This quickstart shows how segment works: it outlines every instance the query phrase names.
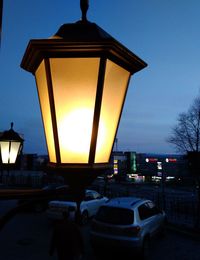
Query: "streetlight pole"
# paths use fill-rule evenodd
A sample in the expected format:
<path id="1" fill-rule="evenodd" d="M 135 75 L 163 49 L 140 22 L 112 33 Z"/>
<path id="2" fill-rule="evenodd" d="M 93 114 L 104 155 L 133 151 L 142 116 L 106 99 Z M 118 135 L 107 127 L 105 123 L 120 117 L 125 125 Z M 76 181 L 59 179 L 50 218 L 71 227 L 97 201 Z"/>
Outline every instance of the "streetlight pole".
<path id="1" fill-rule="evenodd" d="M 197 196 L 197 204 L 196 215 L 195 228 L 200 228 L 200 152 L 198 151 L 192 151 L 187 153 L 188 165 L 188 169 L 190 174 L 194 177 L 195 181 L 196 190 Z"/>
<path id="2" fill-rule="evenodd" d="M 157 161 L 157 168 L 158 174 L 161 173 L 161 186 L 162 202 L 162 207 L 164 211 L 166 207 L 165 191 L 165 176 L 166 178 L 163 168 L 163 162 L 161 161 Z"/>

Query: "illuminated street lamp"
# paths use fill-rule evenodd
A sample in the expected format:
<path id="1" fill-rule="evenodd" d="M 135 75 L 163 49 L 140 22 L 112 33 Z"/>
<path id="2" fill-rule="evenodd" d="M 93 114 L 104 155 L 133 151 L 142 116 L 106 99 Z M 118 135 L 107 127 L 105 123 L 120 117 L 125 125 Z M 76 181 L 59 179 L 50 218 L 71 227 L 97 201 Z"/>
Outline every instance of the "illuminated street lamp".
<path id="1" fill-rule="evenodd" d="M 2 164 L 6 166 L 13 165 L 15 164 L 17 157 L 21 150 L 23 145 L 23 140 L 18 133 L 13 130 L 13 123 L 11 123 L 11 127 L 10 130 L 6 131 L 4 131 L 2 135 L 0 137 L 0 144 L 1 160 Z"/>
<path id="2" fill-rule="evenodd" d="M 0 135 L 0 144 L 1 164 L 2 168 L 1 171 L 1 180 L 3 176 L 3 169 L 8 170 L 7 171 L 8 177 L 9 175 L 9 171 L 11 167 L 15 165 L 17 158 L 21 151 L 23 146 L 23 140 L 18 133 L 13 130 L 13 123 L 11 123 L 11 127 L 10 130 L 5 131 L 1 134 Z"/>
<path id="3" fill-rule="evenodd" d="M 147 64 L 102 29 L 94 23 L 88 21 L 86 15 L 88 5 L 88 1 L 81 1 L 82 16 L 82 20 L 71 24 L 63 24 L 55 35 L 48 39 L 30 40 L 22 61 L 21 67 L 35 75 L 41 110 L 45 132 L 47 147 L 49 156 L 49 169 L 55 172 L 62 172 L 70 182 L 78 181 L 76 177 L 81 178 L 83 181 L 89 178 L 93 179 L 95 175 L 108 168 L 110 157 L 119 123 L 131 75 L 147 66 Z"/>

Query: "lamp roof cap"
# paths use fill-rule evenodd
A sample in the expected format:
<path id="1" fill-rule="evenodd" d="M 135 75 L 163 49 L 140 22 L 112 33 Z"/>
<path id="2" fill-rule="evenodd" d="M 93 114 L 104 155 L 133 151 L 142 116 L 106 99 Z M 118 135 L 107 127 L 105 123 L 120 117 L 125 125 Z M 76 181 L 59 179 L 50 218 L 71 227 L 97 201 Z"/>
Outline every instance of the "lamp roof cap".
<path id="1" fill-rule="evenodd" d="M 16 141 L 23 142 L 24 140 L 25 139 L 21 138 L 19 134 L 13 130 L 13 123 L 11 123 L 11 127 L 10 130 L 4 131 L 0 137 L 0 141 Z"/>

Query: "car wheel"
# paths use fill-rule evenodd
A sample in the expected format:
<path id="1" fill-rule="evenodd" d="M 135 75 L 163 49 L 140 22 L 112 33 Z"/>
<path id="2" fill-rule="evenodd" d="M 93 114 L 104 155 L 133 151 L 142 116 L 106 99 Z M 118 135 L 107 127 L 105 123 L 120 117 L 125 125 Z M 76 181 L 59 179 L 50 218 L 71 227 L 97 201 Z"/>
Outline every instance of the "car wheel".
<path id="1" fill-rule="evenodd" d="M 160 239 L 161 238 L 165 237 L 166 231 L 165 226 L 162 226 L 160 229 L 159 234 Z"/>
<path id="2" fill-rule="evenodd" d="M 84 210 L 81 216 L 81 223 L 82 225 L 86 225 L 87 224 L 89 219 L 88 213 L 85 209 L 85 212 Z"/>
<path id="3" fill-rule="evenodd" d="M 143 242 L 142 249 L 142 257 L 140 257 L 144 260 L 148 259 L 150 254 L 150 238 L 149 237 L 145 237 Z"/>
<path id="4" fill-rule="evenodd" d="M 96 260 L 108 259 L 104 257 L 106 257 L 106 256 L 108 257 L 108 252 L 105 250 L 105 248 L 99 245 L 98 245 L 91 243 L 92 248 L 93 252 L 94 255 Z M 111 258 L 109 258 L 109 259 L 113 259 Z"/>

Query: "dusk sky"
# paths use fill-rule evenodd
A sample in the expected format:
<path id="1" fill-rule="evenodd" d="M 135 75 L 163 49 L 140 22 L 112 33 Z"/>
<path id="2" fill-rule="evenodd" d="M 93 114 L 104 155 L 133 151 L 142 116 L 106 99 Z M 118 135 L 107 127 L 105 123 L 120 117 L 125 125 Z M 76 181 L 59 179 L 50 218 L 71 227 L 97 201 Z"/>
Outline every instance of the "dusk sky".
<path id="1" fill-rule="evenodd" d="M 200 0 L 90 0 L 90 5 L 88 13 L 88 20 L 97 24 L 147 63 L 148 67 L 135 74 L 131 79 L 118 131 L 118 150 L 133 151 L 140 153 L 175 153 L 174 147 L 168 144 L 166 140 L 170 133 L 172 127 L 176 122 L 179 113 L 187 111 L 194 98 L 200 93 Z M 0 132 L 10 128 L 10 123 L 14 121 L 14 130 L 24 135 L 24 153 L 31 153 L 46 154 L 46 146 L 34 76 L 20 68 L 20 64 L 27 45 L 30 39 L 36 39 L 47 38 L 55 34 L 61 24 L 79 21 L 81 14 L 78 0 L 4 0 L 2 40 L 0 54 Z"/>

